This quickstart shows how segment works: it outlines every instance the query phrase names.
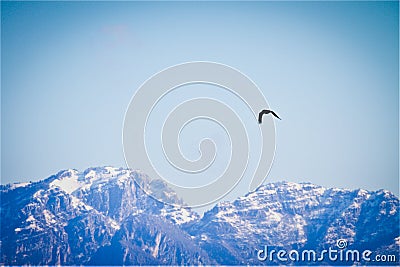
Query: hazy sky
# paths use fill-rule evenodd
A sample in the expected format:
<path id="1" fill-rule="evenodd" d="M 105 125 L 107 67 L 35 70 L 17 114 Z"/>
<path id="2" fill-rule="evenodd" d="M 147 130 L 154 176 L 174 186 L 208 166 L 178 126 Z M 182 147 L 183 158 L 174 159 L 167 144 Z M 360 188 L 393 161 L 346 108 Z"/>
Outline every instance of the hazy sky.
<path id="1" fill-rule="evenodd" d="M 125 167 L 122 146 L 122 126 L 125 111 L 134 92 L 150 76 L 171 65 L 195 60 L 219 62 L 240 70 L 248 76 L 261 88 L 271 107 L 284 119 L 276 123 L 277 143 L 276 157 L 267 181 L 309 181 L 320 185 L 351 188 L 388 189 L 399 195 L 399 7 L 397 2 L 275 2 L 231 3 L 97 2 L 23 2 L 15 3 L 1 2 L 1 179 L 2 183 L 42 179 L 62 169 L 73 168 L 83 170 L 87 167 L 109 165 Z"/>

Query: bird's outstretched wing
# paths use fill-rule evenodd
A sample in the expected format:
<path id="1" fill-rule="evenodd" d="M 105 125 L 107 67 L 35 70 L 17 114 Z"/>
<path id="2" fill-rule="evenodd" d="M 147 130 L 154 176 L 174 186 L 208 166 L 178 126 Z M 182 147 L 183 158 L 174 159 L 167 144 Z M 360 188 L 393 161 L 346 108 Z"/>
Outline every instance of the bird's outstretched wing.
<path id="1" fill-rule="evenodd" d="M 259 114 L 258 121 L 261 125 L 262 121 L 262 117 L 264 113 L 263 114 L 264 111 L 265 110 L 261 111 Z"/>
<path id="2" fill-rule="evenodd" d="M 281 119 L 274 111 L 270 111 L 275 117 L 281 120 Z"/>

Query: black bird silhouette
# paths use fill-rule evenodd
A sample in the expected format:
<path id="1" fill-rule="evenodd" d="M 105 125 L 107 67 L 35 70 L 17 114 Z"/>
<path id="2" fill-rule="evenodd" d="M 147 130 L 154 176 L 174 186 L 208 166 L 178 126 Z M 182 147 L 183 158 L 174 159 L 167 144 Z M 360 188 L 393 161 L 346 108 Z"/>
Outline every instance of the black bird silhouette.
<path id="1" fill-rule="evenodd" d="M 262 121 L 262 117 L 264 114 L 268 114 L 270 113 L 277 118 L 281 120 L 281 119 L 274 111 L 270 110 L 263 110 L 259 113 L 259 117 L 258 120 L 261 125 Z"/>

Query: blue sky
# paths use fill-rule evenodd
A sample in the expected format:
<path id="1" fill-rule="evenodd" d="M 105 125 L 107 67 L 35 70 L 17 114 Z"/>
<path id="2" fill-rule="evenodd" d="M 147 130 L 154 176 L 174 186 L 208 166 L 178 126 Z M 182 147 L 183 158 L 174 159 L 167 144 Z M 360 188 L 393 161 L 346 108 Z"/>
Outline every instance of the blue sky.
<path id="1" fill-rule="evenodd" d="M 277 143 L 276 157 L 267 181 L 309 181 L 320 185 L 374 190 L 384 188 L 399 194 L 399 28 L 398 3 L 394 2 L 220 2 L 216 3 L 162 2 L 21 2 L 17 3 L 1 2 L 1 54 L 2 58 L 1 101 L 1 183 L 42 179 L 62 169 L 73 168 L 82 170 L 88 167 L 108 165 L 125 166 L 122 148 L 122 126 L 125 111 L 134 92 L 150 76 L 169 66 L 195 60 L 220 62 L 240 70 L 247 75 L 260 87 L 271 106 L 284 119 L 276 123 Z"/>

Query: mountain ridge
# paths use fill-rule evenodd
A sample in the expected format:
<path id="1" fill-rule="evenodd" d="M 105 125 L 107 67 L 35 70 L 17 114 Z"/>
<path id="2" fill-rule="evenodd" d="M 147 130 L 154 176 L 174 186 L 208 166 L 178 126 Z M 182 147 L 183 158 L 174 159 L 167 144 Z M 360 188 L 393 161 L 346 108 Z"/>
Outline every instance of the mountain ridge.
<path id="1" fill-rule="evenodd" d="M 264 245 L 289 249 L 313 248 L 318 249 L 335 246 L 337 239 L 345 239 L 352 248 L 366 248 L 398 255 L 399 231 L 399 199 L 387 190 L 367 191 L 362 189 L 354 190 L 334 188 L 327 188 L 309 183 L 278 182 L 266 184 L 231 202 L 220 202 L 202 216 L 188 208 L 179 208 L 180 198 L 164 185 L 159 183 L 152 187 L 147 176 L 140 171 L 109 167 L 93 167 L 82 172 L 72 169 L 67 169 L 40 181 L 31 183 L 0 185 L 1 201 L 1 263 L 8 265 L 18 264 L 53 265 L 57 264 L 68 265 L 74 264 L 91 265 L 105 264 L 112 265 L 132 265 L 145 264 L 168 265 L 226 264 L 246 264 L 259 265 L 280 263 L 275 261 L 260 263 L 255 252 Z M 143 192 L 142 186 L 147 186 L 147 190 L 161 190 L 160 194 L 177 202 L 175 207 L 157 201 Z"/>

